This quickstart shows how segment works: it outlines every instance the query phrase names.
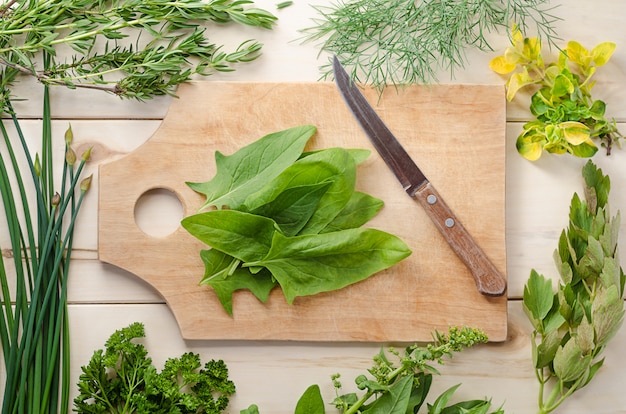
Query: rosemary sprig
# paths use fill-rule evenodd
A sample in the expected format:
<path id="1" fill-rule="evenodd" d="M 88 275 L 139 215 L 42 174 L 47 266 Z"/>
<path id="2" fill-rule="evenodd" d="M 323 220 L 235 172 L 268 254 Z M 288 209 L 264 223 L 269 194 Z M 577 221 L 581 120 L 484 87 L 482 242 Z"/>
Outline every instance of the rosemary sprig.
<path id="1" fill-rule="evenodd" d="M 6 99 L 10 85 L 14 83 L 19 72 L 30 75 L 47 85 L 64 85 L 70 88 L 83 87 L 101 89 L 123 97 L 144 100 L 157 95 L 172 94 L 175 87 L 195 75 L 207 76 L 216 71 L 232 71 L 235 63 L 253 61 L 259 56 L 262 45 L 254 40 L 243 41 L 233 52 L 222 51 L 223 47 L 209 42 L 203 24 L 207 22 L 222 24 L 230 22 L 268 29 L 273 27 L 277 17 L 262 9 L 248 6 L 251 0 L 214 0 L 207 2 L 196 0 L 11 0 L 0 7 L 0 65 L 2 69 L 0 87 Z M 52 58 L 45 70 L 38 64 L 42 51 Z M 66 58 L 68 48 L 76 54 Z"/>
<path id="2" fill-rule="evenodd" d="M 303 30 L 305 42 L 319 42 L 321 50 L 336 55 L 351 73 L 353 79 L 364 84 L 370 84 L 381 90 L 388 84 L 401 85 L 438 82 L 438 70 L 448 70 L 453 77 L 455 72 L 466 65 L 466 49 L 474 48 L 484 51 L 492 51 L 487 35 L 502 29 L 507 30 L 513 22 L 524 29 L 533 26 L 541 37 L 545 37 L 551 45 L 556 38 L 554 23 L 558 18 L 554 16 L 548 0 L 466 0 L 462 1 L 436 0 L 340 0 L 331 6 L 314 6 L 320 17 L 313 19 L 314 25 Z M 332 72 L 331 62 L 321 67 L 322 78 L 328 78 Z"/>

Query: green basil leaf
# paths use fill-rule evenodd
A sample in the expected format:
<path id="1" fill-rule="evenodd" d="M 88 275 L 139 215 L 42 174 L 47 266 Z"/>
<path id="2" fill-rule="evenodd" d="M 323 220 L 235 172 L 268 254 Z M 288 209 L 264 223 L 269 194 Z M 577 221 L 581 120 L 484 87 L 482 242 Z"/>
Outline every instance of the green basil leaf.
<path id="1" fill-rule="evenodd" d="M 295 413 L 293 414 L 325 414 L 325 407 L 324 402 L 322 398 L 320 389 L 318 385 L 313 385 L 308 388 L 300 398 L 296 406 Z"/>
<path id="2" fill-rule="evenodd" d="M 215 157 L 217 172 L 210 181 L 202 183 L 186 183 L 194 190 L 206 196 L 206 201 L 202 208 L 213 206 L 220 208 L 224 206 L 236 209 L 241 206 L 250 193 L 254 191 L 279 174 L 299 158 L 306 144 L 316 131 L 315 126 L 305 125 L 270 134 L 240 149 L 233 154 L 227 156 L 217 151 Z"/>
<path id="3" fill-rule="evenodd" d="M 375 216 L 376 216 L 385 204 L 382 200 L 361 192 L 355 191 L 352 195 L 348 203 L 341 211 L 320 233 L 324 233 L 359 227 L 365 224 Z"/>
<path id="4" fill-rule="evenodd" d="M 612 257 L 608 257 L 604 259 L 604 265 L 601 274 L 599 275 L 599 279 L 603 287 L 608 289 L 611 286 L 620 286 L 620 268 L 618 263 L 616 259 Z"/>
<path id="5" fill-rule="evenodd" d="M 262 266 L 267 267 L 281 286 L 289 304 L 298 296 L 304 296 L 339 289 L 367 278 L 375 273 L 387 268 L 407 257 L 411 252 L 404 242 L 397 237 L 379 230 L 359 228 L 315 235 L 304 235 L 293 237 L 286 237 L 278 232 L 275 233 L 271 249 L 265 258 L 255 262 L 247 263 L 246 266 Z"/>
<path id="6" fill-rule="evenodd" d="M 594 339 L 595 341 L 595 334 L 593 325 L 589 321 L 586 317 L 583 317 L 580 324 L 578 325 L 575 339 L 577 342 L 579 347 L 584 355 L 589 354 L 592 352 L 595 346 Z"/>
<path id="7" fill-rule="evenodd" d="M 604 120 L 606 109 L 606 105 L 603 101 L 599 100 L 595 100 L 590 108 L 590 114 L 593 119 L 600 121 Z"/>
<path id="8" fill-rule="evenodd" d="M 425 374 L 424 372 L 420 372 L 415 375 L 414 385 L 410 396 L 406 414 L 412 414 L 417 413 L 425 401 L 430 389 L 432 382 L 432 374 Z"/>
<path id="9" fill-rule="evenodd" d="M 398 380 L 389 387 L 389 392 L 384 393 L 363 412 L 363 414 L 406 414 L 407 409 L 411 393 L 413 382 L 413 375 L 405 375 Z"/>
<path id="10" fill-rule="evenodd" d="M 273 279 L 271 273 L 265 268 L 253 275 L 248 268 L 243 268 L 239 266 L 240 261 L 219 251 L 214 249 L 200 251 L 200 255 L 205 265 L 205 275 L 199 284 L 212 286 L 223 308 L 229 315 L 233 316 L 232 303 L 232 299 L 234 291 L 245 289 L 250 291 L 258 299 L 265 304 L 272 289 L 277 286 L 277 282 Z"/>
<path id="11" fill-rule="evenodd" d="M 462 384 L 458 384 L 452 387 L 451 387 L 442 393 L 435 401 L 432 405 L 428 404 L 429 411 L 428 409 L 429 414 L 441 414 L 445 408 L 448 402 L 454 393 L 460 386 Z"/>
<path id="12" fill-rule="evenodd" d="M 187 217 L 181 221 L 182 226 L 192 235 L 208 245 L 227 254 L 245 262 L 256 261 L 266 256 L 271 247 L 273 235 L 276 231 L 276 225 L 274 221 L 268 218 L 235 210 L 214 210 Z"/>
<path id="13" fill-rule="evenodd" d="M 259 410 L 257 405 L 253 404 L 246 409 L 242 410 L 240 410 L 240 414 L 259 414 Z"/>
<path id="14" fill-rule="evenodd" d="M 459 402 L 447 407 L 443 410 L 441 414 L 486 414 L 491 406 L 491 402 L 488 400 L 471 400 Z"/>

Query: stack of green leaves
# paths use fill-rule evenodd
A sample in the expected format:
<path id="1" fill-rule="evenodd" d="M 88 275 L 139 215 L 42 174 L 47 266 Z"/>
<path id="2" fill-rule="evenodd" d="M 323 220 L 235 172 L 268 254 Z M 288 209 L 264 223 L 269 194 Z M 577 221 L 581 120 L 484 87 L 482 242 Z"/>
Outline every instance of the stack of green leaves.
<path id="1" fill-rule="evenodd" d="M 561 279 L 557 291 L 553 291 L 551 280 L 533 270 L 525 287 L 523 297 L 523 307 L 534 328 L 533 335 L 533 361 L 540 386 L 539 405 L 540 413 L 550 413 L 569 396 L 589 383 L 603 364 L 604 359 L 600 357 L 607 344 L 622 324 L 624 315 L 624 302 L 622 298 L 626 278 L 620 265 L 617 251 L 620 216 L 610 217 L 609 206 L 610 179 L 589 160 L 583 169 L 586 201 L 581 200 L 576 193 L 571 201 L 569 227 L 562 232 L 555 255 L 555 260 Z M 554 387 L 549 394 L 543 395 L 549 383 Z"/>
<path id="2" fill-rule="evenodd" d="M 297 297 L 339 289 L 364 279 L 399 262 L 412 252 L 398 237 L 376 229 L 361 227 L 377 214 L 384 204 L 381 200 L 355 190 L 356 166 L 370 155 L 368 150 L 333 148 L 303 153 L 306 144 L 316 131 L 314 126 L 304 125 L 267 135 L 229 156 L 215 152 L 217 172 L 209 182 L 189 184 L 191 188 L 207 197 L 203 208 L 216 207 L 182 219 L 182 225 L 191 234 L 213 248 L 200 252 L 206 270 L 202 283 L 212 286 L 225 310 L 232 315 L 232 295 L 235 290 L 248 289 L 260 300 L 265 302 L 274 286 L 280 285 L 289 304 Z"/>
<path id="3" fill-rule="evenodd" d="M 105 344 L 105 350 L 96 350 L 87 365 L 83 366 L 78 385 L 79 394 L 74 400 L 76 412 L 86 414 L 118 413 L 123 414 L 139 413 L 150 414 L 168 414 L 172 413 L 189 414 L 218 414 L 225 411 L 230 401 L 230 397 L 235 391 L 235 385 L 229 378 L 229 371 L 223 360 L 211 360 L 202 367 L 200 355 L 188 352 L 177 358 L 169 358 L 160 372 L 154 367 L 146 347 L 138 341 L 146 335 L 143 323 L 136 322 L 113 333 Z"/>

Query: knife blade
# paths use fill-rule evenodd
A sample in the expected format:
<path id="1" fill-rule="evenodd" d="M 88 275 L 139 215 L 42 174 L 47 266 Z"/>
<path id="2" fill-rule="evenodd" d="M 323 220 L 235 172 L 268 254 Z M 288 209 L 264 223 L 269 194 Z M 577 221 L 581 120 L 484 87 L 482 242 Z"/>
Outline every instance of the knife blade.
<path id="1" fill-rule="evenodd" d="M 336 84 L 343 98 L 375 148 L 396 177 L 407 193 L 411 197 L 419 202 L 451 248 L 470 271 L 479 292 L 488 296 L 500 296 L 504 294 L 506 289 L 506 281 L 502 274 L 492 262 L 457 218 L 438 192 L 377 114 L 335 56 L 333 60 L 333 69 Z"/>

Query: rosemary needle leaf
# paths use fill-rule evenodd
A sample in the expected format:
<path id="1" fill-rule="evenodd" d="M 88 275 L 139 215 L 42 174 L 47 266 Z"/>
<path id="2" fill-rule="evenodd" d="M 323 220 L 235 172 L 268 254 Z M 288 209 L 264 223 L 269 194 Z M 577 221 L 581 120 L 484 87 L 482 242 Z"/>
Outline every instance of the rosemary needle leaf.
<path id="1" fill-rule="evenodd" d="M 507 31 L 512 22 L 523 28 L 531 26 L 552 45 L 556 39 L 554 23 L 559 19 L 551 14 L 553 7 L 549 6 L 549 0 L 467 0 L 461 1 L 439 0 L 340 0 L 329 6 L 313 6 L 319 16 L 313 19 L 313 26 L 302 30 L 304 42 L 318 42 L 321 50 L 337 56 L 346 67 L 354 80 L 377 87 L 381 92 L 387 84 L 400 85 L 438 82 L 437 75 L 441 70 L 448 71 L 454 78 L 454 72 L 466 65 L 466 49 L 475 48 L 484 51 L 493 50 L 486 35 L 502 30 Z M 321 67 L 322 78 L 328 78 L 333 73 L 330 61 Z"/>
<path id="2" fill-rule="evenodd" d="M 262 45 L 254 41 L 244 41 L 233 53 L 222 52 L 222 46 L 211 43 L 207 37 L 205 23 L 233 23 L 266 29 L 272 29 L 277 18 L 269 12 L 254 6 L 251 0 L 176 0 L 113 0 L 108 2 L 88 0 L 49 0 L 25 1 L 5 0 L 0 10 L 0 89 L 5 93 L 15 81 L 20 73 L 36 77 L 42 83 L 48 85 L 63 85 L 69 88 L 81 87 L 105 90 L 121 97 L 145 100 L 160 95 L 172 95 L 177 85 L 188 80 L 195 75 L 207 76 L 217 71 L 232 71 L 235 64 L 254 60 L 259 56 Z M 40 55 L 47 52 L 51 60 L 44 71 L 40 66 Z M 75 55 L 61 59 L 61 47 L 69 48 Z"/>

